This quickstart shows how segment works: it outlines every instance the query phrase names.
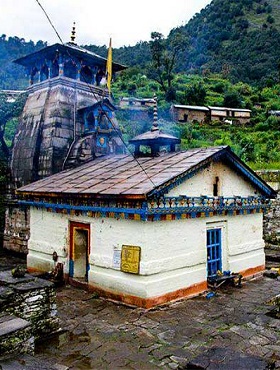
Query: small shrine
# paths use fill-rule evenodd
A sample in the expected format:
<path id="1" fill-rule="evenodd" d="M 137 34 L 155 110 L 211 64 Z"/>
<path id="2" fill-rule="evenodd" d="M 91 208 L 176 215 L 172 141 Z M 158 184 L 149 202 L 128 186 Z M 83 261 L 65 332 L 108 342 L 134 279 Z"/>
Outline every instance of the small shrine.
<path id="1" fill-rule="evenodd" d="M 85 135 L 94 135 L 95 140 L 93 148 L 96 157 L 97 156 L 102 154 L 119 153 L 117 154 L 124 153 L 125 149 L 124 145 L 122 141 L 122 135 L 119 126 L 118 122 L 112 113 L 117 109 L 107 98 L 103 100 L 98 102 L 91 106 L 81 109 L 77 112 L 82 116 L 84 124 L 83 130 Z"/>
<path id="2" fill-rule="evenodd" d="M 176 144 L 180 144 L 181 140 L 171 135 L 162 132 L 159 128 L 158 122 L 157 103 L 157 99 L 158 98 L 154 97 L 154 105 L 153 124 L 151 130 L 137 136 L 130 140 L 129 139 L 129 143 L 134 145 L 135 149 L 134 153 L 135 157 L 146 156 L 152 156 L 152 157 L 160 155 L 160 149 L 164 147 L 166 148 L 165 151 L 171 152 L 175 152 Z M 145 152 L 141 152 L 140 147 L 145 147 L 149 149 Z"/>
<path id="3" fill-rule="evenodd" d="M 98 69 L 105 66 L 107 60 L 75 45 L 74 37 L 65 45 L 56 44 L 16 61 L 29 69 L 31 80 L 29 94 L 16 137 L 12 160 L 12 173 L 18 185 L 16 199 L 7 211 L 5 234 L 6 245 L 22 246 L 27 255 L 27 265 L 30 272 L 45 273 L 53 268 L 54 256 L 62 274 L 69 283 L 82 286 L 103 296 L 129 304 L 148 308 L 174 300 L 203 293 L 208 289 L 208 283 L 221 273 L 225 276 L 254 277 L 265 269 L 263 230 L 263 214 L 277 193 L 226 146 L 178 150 L 180 139 L 165 133 L 159 128 L 155 98 L 153 125 L 150 130 L 130 140 L 135 149 L 134 154 L 124 151 L 121 133 L 114 115 L 115 108 L 109 98 L 109 91 L 99 82 Z M 113 63 L 113 73 L 126 67 Z"/>

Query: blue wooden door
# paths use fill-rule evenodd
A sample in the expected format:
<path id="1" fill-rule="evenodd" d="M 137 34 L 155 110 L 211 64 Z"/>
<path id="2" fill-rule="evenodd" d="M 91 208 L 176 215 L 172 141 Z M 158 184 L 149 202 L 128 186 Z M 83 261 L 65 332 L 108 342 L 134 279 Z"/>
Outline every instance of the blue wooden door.
<path id="1" fill-rule="evenodd" d="M 216 275 L 218 270 L 222 271 L 222 255 L 221 234 L 221 229 L 216 228 L 218 229 L 211 229 L 207 230 L 207 263 L 208 277 L 214 276 Z"/>

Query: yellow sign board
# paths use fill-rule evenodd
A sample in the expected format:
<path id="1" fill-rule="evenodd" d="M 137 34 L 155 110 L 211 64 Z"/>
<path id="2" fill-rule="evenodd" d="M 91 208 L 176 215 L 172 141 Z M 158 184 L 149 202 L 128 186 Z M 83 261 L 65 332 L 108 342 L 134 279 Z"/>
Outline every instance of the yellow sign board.
<path id="1" fill-rule="evenodd" d="M 135 246 L 122 245 L 121 260 L 121 271 L 135 274 L 139 274 L 140 262 L 141 247 Z"/>

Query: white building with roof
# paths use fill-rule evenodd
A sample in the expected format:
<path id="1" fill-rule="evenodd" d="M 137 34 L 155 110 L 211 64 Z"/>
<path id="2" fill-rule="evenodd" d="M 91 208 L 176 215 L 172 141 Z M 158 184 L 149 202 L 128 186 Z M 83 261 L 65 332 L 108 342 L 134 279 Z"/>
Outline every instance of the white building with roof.
<path id="1" fill-rule="evenodd" d="M 207 281 L 220 270 L 240 273 L 245 277 L 253 276 L 265 269 L 264 241 L 262 235 L 262 217 L 270 198 L 275 196 L 274 191 L 252 171 L 227 147 L 216 147 L 189 150 L 135 158 L 127 154 L 101 157 L 74 169 L 62 172 L 23 187 L 18 190 L 21 206 L 30 206 L 30 233 L 27 262 L 29 271 L 50 271 L 54 265 L 53 253 L 58 254 L 58 261 L 63 264 L 65 277 L 72 283 L 82 283 L 103 295 L 126 303 L 148 308 L 172 300 L 201 293 L 207 289 Z"/>

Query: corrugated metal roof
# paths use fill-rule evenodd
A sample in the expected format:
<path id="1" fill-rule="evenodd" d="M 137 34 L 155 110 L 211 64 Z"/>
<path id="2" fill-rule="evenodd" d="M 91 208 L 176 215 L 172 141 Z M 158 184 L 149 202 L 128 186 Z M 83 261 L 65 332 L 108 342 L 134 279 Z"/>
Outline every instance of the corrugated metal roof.
<path id="1" fill-rule="evenodd" d="M 183 109 L 196 110 L 205 111 L 209 111 L 209 108 L 204 106 L 200 106 L 184 105 L 180 105 L 176 104 L 172 106 L 175 108 Z"/>
<path id="2" fill-rule="evenodd" d="M 250 112 L 252 111 L 248 109 L 236 108 L 220 107 L 213 106 L 209 106 L 207 107 L 211 110 L 226 111 L 243 112 Z"/>
<path id="3" fill-rule="evenodd" d="M 49 193 L 59 195 L 67 194 L 90 195 L 107 195 L 142 196 L 147 194 L 158 187 L 186 172 L 195 166 L 226 148 L 222 145 L 221 147 L 203 148 L 171 153 L 166 153 L 157 157 L 142 157 L 135 160 L 132 155 L 120 155 L 99 157 L 77 168 L 61 172 L 18 189 L 18 193 L 34 193 L 39 195 Z"/>

